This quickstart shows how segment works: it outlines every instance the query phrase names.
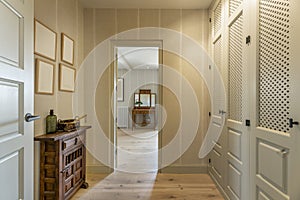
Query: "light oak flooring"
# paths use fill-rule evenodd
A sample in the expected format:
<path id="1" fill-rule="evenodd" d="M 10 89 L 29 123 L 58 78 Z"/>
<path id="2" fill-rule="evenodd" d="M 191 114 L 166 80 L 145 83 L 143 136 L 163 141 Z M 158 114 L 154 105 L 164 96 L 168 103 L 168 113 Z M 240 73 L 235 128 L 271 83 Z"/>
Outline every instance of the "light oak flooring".
<path id="1" fill-rule="evenodd" d="M 71 200 L 145 200 L 168 200 L 172 199 L 177 200 L 223 200 L 223 198 L 220 194 L 215 185 L 209 176 L 205 174 L 159 174 L 153 173 L 135 174 L 119 172 L 116 172 L 109 175 L 99 174 L 87 174 L 87 181 L 90 186 L 88 189 L 81 189 L 75 194 Z"/>
<path id="2" fill-rule="evenodd" d="M 157 174 L 158 158 L 157 150 L 158 146 L 158 134 L 156 130 L 144 129 L 119 129 L 117 142 L 118 146 L 117 161 L 117 172 L 108 175 L 100 174 L 87 174 L 87 181 L 90 186 L 88 189 L 81 189 L 73 196 L 72 200 L 158 200 L 172 199 L 179 200 L 223 200 L 223 199 L 212 180 L 208 175 L 204 174 Z"/>
<path id="3" fill-rule="evenodd" d="M 156 172 L 158 168 L 158 131 L 151 129 L 118 129 L 117 136 L 117 156 L 116 169 L 119 171 L 135 173 L 139 173 Z"/>

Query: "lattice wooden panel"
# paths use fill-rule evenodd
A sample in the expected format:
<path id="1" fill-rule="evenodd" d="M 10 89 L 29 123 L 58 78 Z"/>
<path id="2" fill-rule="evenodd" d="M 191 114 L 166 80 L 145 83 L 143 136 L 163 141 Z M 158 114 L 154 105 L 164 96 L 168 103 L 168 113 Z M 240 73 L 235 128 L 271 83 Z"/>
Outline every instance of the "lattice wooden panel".
<path id="1" fill-rule="evenodd" d="M 229 118 L 238 121 L 242 121 L 242 91 L 243 87 L 242 82 L 244 76 L 242 72 L 243 66 L 242 67 L 243 39 L 243 17 L 241 14 L 237 19 L 229 28 L 229 77 L 228 81 L 229 89 Z"/>
<path id="2" fill-rule="evenodd" d="M 216 33 L 221 30 L 222 16 L 222 0 L 218 3 L 218 4 L 214 11 L 214 34 L 216 37 Z"/>
<path id="3" fill-rule="evenodd" d="M 214 46 L 214 61 L 215 65 L 212 70 L 213 70 L 213 76 L 216 77 L 217 77 L 219 72 L 220 72 L 222 61 L 222 37 L 220 37 L 215 41 Z M 219 115 L 218 109 L 220 109 L 221 101 L 225 101 L 224 100 L 220 94 L 219 90 L 220 90 L 219 86 L 220 86 L 219 80 L 216 78 L 214 78 L 214 92 L 213 96 L 214 100 L 214 107 L 215 107 L 213 115 Z"/>
<path id="4" fill-rule="evenodd" d="M 289 75 L 290 65 L 289 58 L 290 36 L 289 32 L 290 30 L 290 21 L 289 17 L 290 9 L 290 5 L 289 0 L 260 0 L 259 9 L 259 92 L 260 90 L 259 99 L 259 126 L 279 131 L 285 132 L 289 132 L 288 123 L 290 106 L 289 93 L 290 87 L 289 82 L 290 78 Z"/>
<path id="5" fill-rule="evenodd" d="M 238 7 L 242 4 L 243 0 L 229 0 L 229 12 L 230 16 L 235 12 Z"/>

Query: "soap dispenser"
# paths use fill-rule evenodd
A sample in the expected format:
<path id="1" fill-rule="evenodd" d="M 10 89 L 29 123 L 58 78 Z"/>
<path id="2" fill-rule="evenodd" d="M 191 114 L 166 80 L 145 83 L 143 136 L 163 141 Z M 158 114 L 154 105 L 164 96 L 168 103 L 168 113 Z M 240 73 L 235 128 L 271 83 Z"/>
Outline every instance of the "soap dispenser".
<path id="1" fill-rule="evenodd" d="M 46 118 L 46 133 L 55 133 L 57 129 L 57 117 L 58 116 L 54 115 L 54 110 L 52 109 L 51 108 L 50 113 Z"/>

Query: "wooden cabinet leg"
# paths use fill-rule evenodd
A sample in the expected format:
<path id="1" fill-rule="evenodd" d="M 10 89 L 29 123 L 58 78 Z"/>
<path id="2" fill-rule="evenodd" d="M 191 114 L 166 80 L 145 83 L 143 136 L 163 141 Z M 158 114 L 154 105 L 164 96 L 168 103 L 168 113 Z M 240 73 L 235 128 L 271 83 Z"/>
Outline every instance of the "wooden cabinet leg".
<path id="1" fill-rule="evenodd" d="M 87 182 L 83 182 L 85 183 L 82 183 L 81 188 L 86 189 L 90 186 L 89 185 Z"/>

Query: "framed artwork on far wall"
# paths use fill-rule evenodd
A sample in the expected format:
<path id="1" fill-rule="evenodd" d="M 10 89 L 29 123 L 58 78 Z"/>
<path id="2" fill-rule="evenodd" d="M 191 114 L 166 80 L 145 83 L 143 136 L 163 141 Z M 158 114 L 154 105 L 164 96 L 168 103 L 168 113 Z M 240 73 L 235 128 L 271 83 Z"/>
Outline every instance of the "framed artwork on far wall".
<path id="1" fill-rule="evenodd" d="M 54 92 L 54 77 L 55 65 L 52 63 L 38 59 L 36 59 L 35 66 L 36 66 L 35 75 L 35 92 L 38 94 L 47 94 L 52 95 Z"/>
<path id="2" fill-rule="evenodd" d="M 35 19 L 34 22 L 34 52 L 35 54 L 49 59 L 53 61 L 57 60 L 56 59 L 56 52 L 57 36 L 56 32 L 55 32 L 42 23 Z"/>
<path id="3" fill-rule="evenodd" d="M 75 83 L 76 73 L 76 69 L 65 65 L 64 64 L 60 64 L 59 69 L 59 90 L 69 92 L 74 92 L 75 90 Z"/>
<path id="4" fill-rule="evenodd" d="M 61 35 L 61 59 L 62 61 L 67 63 L 71 65 L 75 64 L 74 63 L 74 40 L 65 34 L 63 32 Z"/>
<path id="5" fill-rule="evenodd" d="M 117 101 L 122 102 L 124 101 L 124 79 L 122 78 L 118 78 L 117 81 Z"/>

